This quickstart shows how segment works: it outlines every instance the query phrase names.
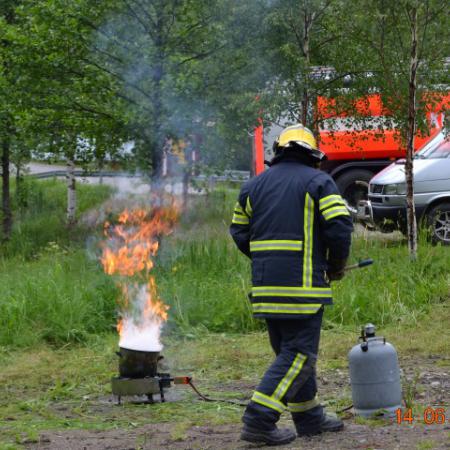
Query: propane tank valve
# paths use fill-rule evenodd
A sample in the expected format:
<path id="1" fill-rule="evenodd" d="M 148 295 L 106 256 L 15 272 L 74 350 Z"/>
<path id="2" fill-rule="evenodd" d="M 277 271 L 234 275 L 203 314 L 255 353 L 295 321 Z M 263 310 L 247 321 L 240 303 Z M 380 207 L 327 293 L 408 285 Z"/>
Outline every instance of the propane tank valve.
<path id="1" fill-rule="evenodd" d="M 375 337 L 375 333 L 376 329 L 375 325 L 374 325 L 370 323 L 365 325 L 364 330 L 366 338 L 368 338 Z"/>

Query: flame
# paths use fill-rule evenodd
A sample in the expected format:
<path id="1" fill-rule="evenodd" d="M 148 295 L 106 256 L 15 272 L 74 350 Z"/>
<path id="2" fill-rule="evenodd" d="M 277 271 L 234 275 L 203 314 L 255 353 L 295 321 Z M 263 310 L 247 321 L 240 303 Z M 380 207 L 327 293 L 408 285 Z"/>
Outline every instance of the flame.
<path id="1" fill-rule="evenodd" d="M 132 320 L 132 327 L 142 329 L 151 324 L 161 324 L 167 320 L 169 307 L 159 297 L 155 277 L 150 273 L 154 267 L 154 259 L 159 249 L 159 236 L 171 234 L 179 216 L 179 209 L 173 200 L 169 206 L 162 206 L 148 210 L 143 208 L 131 210 L 126 209 L 119 214 L 116 225 L 106 221 L 103 228 L 106 239 L 103 244 L 101 260 L 105 273 L 112 276 L 116 276 L 121 290 L 121 297 L 119 303 L 121 318 L 117 325 L 118 334 L 122 337 L 127 320 Z M 144 305 L 136 305 L 136 299 L 140 299 L 144 297 Z"/>

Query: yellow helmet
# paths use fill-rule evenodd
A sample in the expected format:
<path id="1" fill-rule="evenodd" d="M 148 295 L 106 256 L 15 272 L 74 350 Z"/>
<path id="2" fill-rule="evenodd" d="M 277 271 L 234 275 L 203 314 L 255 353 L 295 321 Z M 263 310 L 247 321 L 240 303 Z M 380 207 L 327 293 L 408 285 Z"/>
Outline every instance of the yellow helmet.
<path id="1" fill-rule="evenodd" d="M 276 154 L 283 149 L 290 148 L 305 151 L 310 156 L 319 161 L 326 159 L 326 155 L 318 149 L 317 142 L 312 132 L 301 124 L 294 124 L 296 125 L 289 126 L 282 131 L 278 138 L 274 143 L 273 148 Z"/>
<path id="2" fill-rule="evenodd" d="M 301 124 L 297 124 L 288 127 L 284 129 L 278 138 L 278 147 L 285 147 L 290 145 L 290 143 L 294 143 L 303 147 L 312 149 L 317 150 L 317 143 L 315 138 L 312 132 Z"/>

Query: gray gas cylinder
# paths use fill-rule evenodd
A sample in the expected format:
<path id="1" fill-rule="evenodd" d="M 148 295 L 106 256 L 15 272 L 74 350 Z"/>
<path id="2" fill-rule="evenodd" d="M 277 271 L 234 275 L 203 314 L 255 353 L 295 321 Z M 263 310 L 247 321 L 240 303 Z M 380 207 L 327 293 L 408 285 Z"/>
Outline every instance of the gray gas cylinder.
<path id="1" fill-rule="evenodd" d="M 401 405 L 402 397 L 400 375 L 397 353 L 394 347 L 383 338 L 375 336 L 375 326 L 369 323 L 363 330 L 360 343 L 352 348 L 348 355 L 353 403 L 356 414 L 365 417 L 369 417 L 382 412 L 386 415 L 392 416 Z"/>

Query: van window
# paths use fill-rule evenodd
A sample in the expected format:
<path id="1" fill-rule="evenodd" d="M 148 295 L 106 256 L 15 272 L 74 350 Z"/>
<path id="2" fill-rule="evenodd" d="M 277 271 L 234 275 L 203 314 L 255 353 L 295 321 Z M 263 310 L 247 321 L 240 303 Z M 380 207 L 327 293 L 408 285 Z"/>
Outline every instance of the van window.
<path id="1" fill-rule="evenodd" d="M 415 159 L 439 159 L 450 158 L 450 138 L 446 137 L 445 139 L 432 143 L 435 145 L 429 145 L 424 148 L 415 155 Z"/>

